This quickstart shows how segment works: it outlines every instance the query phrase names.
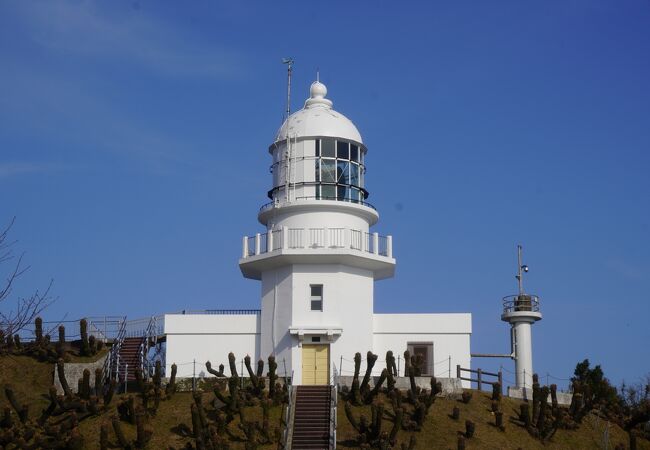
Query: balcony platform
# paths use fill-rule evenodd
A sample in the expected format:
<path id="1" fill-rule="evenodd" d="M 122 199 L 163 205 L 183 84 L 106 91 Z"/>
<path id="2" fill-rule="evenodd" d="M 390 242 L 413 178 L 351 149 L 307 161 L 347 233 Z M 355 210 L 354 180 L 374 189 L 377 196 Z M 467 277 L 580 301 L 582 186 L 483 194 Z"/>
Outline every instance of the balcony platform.
<path id="1" fill-rule="evenodd" d="M 247 278 L 260 280 L 263 271 L 286 265 L 301 264 L 339 264 L 359 268 L 373 272 L 375 280 L 393 277 L 396 262 L 392 255 L 392 237 L 343 228 L 315 228 L 303 229 L 282 227 L 278 230 L 243 238 L 242 256 L 239 265 L 243 275 Z"/>

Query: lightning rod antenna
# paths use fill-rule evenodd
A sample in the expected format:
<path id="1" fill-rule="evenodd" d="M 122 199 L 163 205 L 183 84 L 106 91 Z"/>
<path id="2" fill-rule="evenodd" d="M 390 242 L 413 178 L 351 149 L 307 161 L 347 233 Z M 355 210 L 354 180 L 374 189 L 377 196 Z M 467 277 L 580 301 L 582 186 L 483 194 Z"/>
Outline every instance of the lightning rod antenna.
<path id="1" fill-rule="evenodd" d="M 287 95 L 286 116 L 287 120 L 290 114 L 290 109 L 291 105 L 290 103 L 291 89 L 291 85 L 292 69 L 294 62 L 293 58 L 289 57 L 290 58 L 283 58 L 282 62 L 287 65 Z"/>

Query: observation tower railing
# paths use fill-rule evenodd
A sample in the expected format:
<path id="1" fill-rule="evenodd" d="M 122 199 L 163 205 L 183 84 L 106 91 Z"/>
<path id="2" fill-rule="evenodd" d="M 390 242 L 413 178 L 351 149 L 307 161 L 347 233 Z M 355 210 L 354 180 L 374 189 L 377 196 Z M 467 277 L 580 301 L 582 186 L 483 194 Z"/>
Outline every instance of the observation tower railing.
<path id="1" fill-rule="evenodd" d="M 247 258 L 284 249 L 303 249 L 307 250 L 330 249 L 349 249 L 385 257 L 392 258 L 392 236 L 383 236 L 376 233 L 370 233 L 359 230 L 344 228 L 293 228 L 283 227 L 279 229 L 264 233 L 258 233 L 253 236 L 243 236 L 242 258 Z"/>
<path id="2" fill-rule="evenodd" d="M 539 299 L 538 295 L 524 294 L 517 295 L 511 295 L 503 298 L 503 313 L 506 314 L 516 312 L 540 312 Z"/>

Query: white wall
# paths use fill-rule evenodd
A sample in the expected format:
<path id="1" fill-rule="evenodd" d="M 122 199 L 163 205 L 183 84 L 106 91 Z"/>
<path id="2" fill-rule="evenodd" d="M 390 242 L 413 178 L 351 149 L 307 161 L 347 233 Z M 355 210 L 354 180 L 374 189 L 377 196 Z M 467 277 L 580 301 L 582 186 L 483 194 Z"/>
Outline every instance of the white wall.
<path id="1" fill-rule="evenodd" d="M 284 266 L 279 268 L 262 272 L 261 294 L 262 300 L 260 355 L 266 361 L 269 355 L 274 354 L 280 370 L 284 368 L 286 362 L 288 372 L 291 372 L 291 349 L 293 345 L 293 340 L 287 330 L 291 326 L 293 314 L 291 305 L 292 301 L 292 285 L 291 266 Z"/>
<path id="2" fill-rule="evenodd" d="M 196 360 L 196 375 L 199 376 L 202 370 L 206 375 L 205 362 L 209 360 L 212 364 L 213 368 L 218 369 L 219 364 L 224 364 L 227 374 L 230 374 L 228 362 L 228 353 L 233 352 L 237 359 L 237 370 L 241 369 L 240 362 L 246 355 L 250 355 L 253 361 L 259 360 L 260 336 L 260 316 L 252 314 L 248 315 L 192 315 L 173 314 L 165 316 L 165 332 L 167 336 L 166 353 L 166 375 L 171 374 L 171 364 L 177 363 L 177 377 L 191 377 L 193 373 L 193 361 Z"/>
<path id="3" fill-rule="evenodd" d="M 434 374 L 439 377 L 456 376 L 456 365 L 460 364 L 464 368 L 470 368 L 471 361 L 470 350 L 471 324 L 471 314 L 467 313 L 458 314 L 374 314 L 373 353 L 377 354 L 380 360 L 385 360 L 386 352 L 391 350 L 396 358 L 400 355 L 402 359 L 401 367 L 403 371 L 403 353 L 407 348 L 408 342 L 433 342 L 433 354 Z M 385 364 L 377 362 L 373 374 L 379 375 Z M 342 368 L 345 375 L 348 370 L 353 370 L 353 365 L 349 363 Z M 470 387 L 468 382 L 463 382 L 463 387 Z M 449 362 L 451 356 L 451 371 Z"/>

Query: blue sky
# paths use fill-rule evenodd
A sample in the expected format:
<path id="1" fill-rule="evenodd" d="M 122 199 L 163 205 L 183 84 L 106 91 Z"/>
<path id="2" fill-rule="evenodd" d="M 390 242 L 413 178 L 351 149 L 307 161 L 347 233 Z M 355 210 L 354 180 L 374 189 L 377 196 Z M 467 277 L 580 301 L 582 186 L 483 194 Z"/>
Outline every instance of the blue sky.
<path id="1" fill-rule="evenodd" d="M 301 107 L 318 67 L 336 108 L 355 122 L 369 147 L 367 186 L 381 217 L 377 232 L 393 235 L 398 266 L 396 277 L 375 286 L 377 312 L 473 312 L 473 352 L 505 352 L 509 349 L 507 325 L 499 320 L 502 296 L 515 293 L 516 243 L 523 243 L 526 262 L 531 268 L 525 287 L 541 296 L 544 319 L 533 327 L 535 368 L 540 373 L 568 379 L 579 359 L 601 364 L 612 381 L 633 381 L 650 371 L 649 291 L 650 267 L 650 3 L 645 0 L 616 1 L 584 0 L 536 2 L 193 2 L 151 1 L 117 2 L 71 1 L 2 1 L 0 7 L 0 223 L 18 217 L 12 233 L 31 268 L 14 291 L 22 296 L 54 277 L 57 300 L 47 317 L 118 314 L 136 317 L 186 308 L 258 308 L 260 288 L 257 282 L 242 279 L 237 265 L 242 236 L 261 230 L 255 216 L 271 183 L 267 150 L 280 124 L 284 108 L 286 72 L 281 57 L 295 58 L 293 109 Z M 511 361 L 474 360 L 476 367 L 513 369 Z"/>

